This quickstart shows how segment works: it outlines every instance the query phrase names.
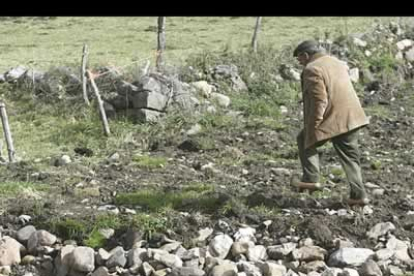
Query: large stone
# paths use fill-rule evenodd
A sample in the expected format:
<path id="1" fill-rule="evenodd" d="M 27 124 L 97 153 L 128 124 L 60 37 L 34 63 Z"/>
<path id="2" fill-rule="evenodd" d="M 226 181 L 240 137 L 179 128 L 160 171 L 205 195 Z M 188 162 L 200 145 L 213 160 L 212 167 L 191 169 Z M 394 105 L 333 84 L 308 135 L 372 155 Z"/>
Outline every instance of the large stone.
<path id="1" fill-rule="evenodd" d="M 248 260 L 254 262 L 266 260 L 268 257 L 268 256 L 266 252 L 266 248 L 262 245 L 255 245 L 257 246 L 249 247 L 248 248 L 247 253 L 246 255 Z"/>
<path id="2" fill-rule="evenodd" d="M 405 53 L 405 59 L 410 62 L 413 62 L 414 60 L 414 47 L 411 48 L 411 49 L 406 52 Z"/>
<path id="3" fill-rule="evenodd" d="M 325 269 L 321 275 L 322 276 L 338 276 L 342 273 L 342 269 L 337 268 L 333 267 L 335 268 L 327 268 L 326 271 Z"/>
<path id="4" fill-rule="evenodd" d="M 324 260 L 325 255 L 328 254 L 326 250 L 320 247 L 316 246 L 304 246 L 300 248 L 293 250 L 292 255 L 295 260 L 305 261 Z"/>
<path id="5" fill-rule="evenodd" d="M 145 261 L 147 261 L 147 250 L 144 248 L 134 248 L 130 250 L 129 250 L 127 255 L 128 265 L 130 267 L 139 267 Z"/>
<path id="6" fill-rule="evenodd" d="M 10 266 L 18 264 L 21 262 L 21 258 L 20 251 L 24 250 L 24 246 L 14 239 L 8 236 L 4 236 L 0 241 L 0 267 L 3 266 Z"/>
<path id="7" fill-rule="evenodd" d="M 297 244 L 295 243 L 290 242 L 288 243 L 284 243 L 280 245 L 270 246 L 268 247 L 267 252 L 267 253 L 270 258 L 275 260 L 282 259 L 293 251 L 297 246 Z"/>
<path id="8" fill-rule="evenodd" d="M 350 268 L 344 268 L 342 273 L 341 276 L 359 276 L 359 274 L 357 270 Z"/>
<path id="9" fill-rule="evenodd" d="M 160 111 L 164 111 L 165 110 L 168 99 L 168 97 L 162 94 L 156 92 L 152 92 L 144 91 L 143 92 L 137 93 L 133 96 L 132 100 L 132 104 L 133 108 L 138 109 L 144 108 L 149 109 Z"/>
<path id="10" fill-rule="evenodd" d="M 286 272 L 287 270 L 285 266 L 278 264 L 267 262 L 262 266 L 262 268 L 264 276 L 283 276 Z"/>
<path id="11" fill-rule="evenodd" d="M 347 267 L 345 266 L 357 267 L 361 265 L 371 256 L 375 254 L 371 249 L 363 248 L 341 248 L 336 251 L 330 255 L 328 263 L 329 266 L 338 267 Z"/>
<path id="12" fill-rule="evenodd" d="M 91 276 L 111 276 L 111 274 L 109 273 L 107 268 L 103 266 L 100 267 L 93 272 Z"/>
<path id="13" fill-rule="evenodd" d="M 194 87 L 202 96 L 208 98 L 213 91 L 215 87 L 209 84 L 205 81 L 199 81 L 197 82 L 193 82 L 189 84 Z"/>
<path id="14" fill-rule="evenodd" d="M 233 256 L 237 256 L 241 254 L 246 254 L 249 248 L 250 247 L 254 247 L 254 243 L 250 241 L 251 242 L 245 242 L 247 241 L 241 242 L 237 241 L 232 244 L 232 246 L 231 251 Z"/>
<path id="15" fill-rule="evenodd" d="M 354 45 L 358 46 L 359 47 L 365 47 L 367 46 L 367 42 L 357 37 L 353 37 L 353 41 Z"/>
<path id="16" fill-rule="evenodd" d="M 231 101 L 229 97 L 223 94 L 214 92 L 212 94 L 211 92 L 210 98 L 220 106 L 226 108 L 230 105 Z"/>
<path id="17" fill-rule="evenodd" d="M 175 276 L 204 276 L 205 274 L 206 273 L 202 270 L 198 268 L 192 267 L 180 267 L 178 268 L 174 268 L 172 272 L 172 275 Z"/>
<path id="18" fill-rule="evenodd" d="M 118 266 L 119 267 L 124 267 L 127 261 L 126 256 L 125 258 L 125 253 L 124 249 L 120 246 L 118 246 L 114 248 L 109 252 L 111 256 L 110 257 L 106 262 L 106 267 L 110 268 Z"/>
<path id="19" fill-rule="evenodd" d="M 412 46 L 413 45 L 413 41 L 410 39 L 404 39 L 396 43 L 396 47 L 397 46 L 399 50 L 403 50 L 407 48 Z"/>
<path id="20" fill-rule="evenodd" d="M 11 69 L 5 73 L 5 78 L 7 82 L 11 82 L 15 81 L 24 75 L 27 70 L 28 69 L 22 66 L 18 66 L 16 67 Z"/>
<path id="21" fill-rule="evenodd" d="M 155 260 L 161 263 L 170 268 L 181 267 L 182 267 L 183 263 L 181 259 L 177 256 L 174 254 L 165 253 L 163 254 L 155 253 L 153 257 L 154 259 Z"/>
<path id="22" fill-rule="evenodd" d="M 29 237 L 36 231 L 36 228 L 32 225 L 28 225 L 20 229 L 19 230 L 17 233 L 17 240 L 24 243 L 28 241 Z"/>
<path id="23" fill-rule="evenodd" d="M 228 262 L 224 262 L 221 264 L 214 266 L 209 275 L 212 276 L 237 276 L 237 266 L 233 262 L 227 261 Z"/>
<path id="24" fill-rule="evenodd" d="M 299 272 L 300 271 L 307 274 L 308 273 L 312 271 L 315 271 L 322 272 L 325 270 L 326 266 L 325 262 L 321 260 L 315 260 L 317 261 L 306 262 L 302 262 L 299 268 Z"/>
<path id="25" fill-rule="evenodd" d="M 54 244 L 56 242 L 57 238 L 56 236 L 52 234 L 45 230 L 38 230 L 34 232 L 33 232 L 29 238 L 27 243 L 29 252 L 33 252 L 40 246 L 50 246 Z"/>
<path id="26" fill-rule="evenodd" d="M 248 275 L 255 276 L 262 276 L 262 274 L 259 267 L 258 267 L 252 262 L 243 261 L 239 261 L 237 264 L 238 271 L 244 272 Z"/>
<path id="27" fill-rule="evenodd" d="M 217 257 L 223 259 L 227 256 L 230 250 L 233 243 L 233 241 L 231 237 L 227 235 L 217 235 L 210 241 L 209 248 L 208 247 L 209 252 L 212 256 Z"/>
<path id="28" fill-rule="evenodd" d="M 360 275 L 363 276 L 382 276 L 382 272 L 380 268 L 376 262 L 371 259 L 368 259 L 367 261 L 363 263 L 360 269 Z"/>
<path id="29" fill-rule="evenodd" d="M 379 223 L 377 224 L 368 231 L 367 234 L 368 238 L 375 240 L 376 240 L 381 236 L 383 236 L 395 230 L 396 229 L 393 223 L 389 222 L 382 222 L 384 223 Z"/>
<path id="30" fill-rule="evenodd" d="M 72 252 L 72 268 L 78 271 L 83 272 L 92 272 L 95 268 L 95 262 L 94 251 L 91 247 L 80 246 L 75 248 Z"/>
<path id="31" fill-rule="evenodd" d="M 256 242 L 256 240 L 255 235 L 256 231 L 254 228 L 248 227 L 242 227 L 244 228 L 239 228 L 238 231 L 234 234 L 234 238 L 236 242 L 242 242 L 246 241 L 247 242 L 251 241 L 252 242 Z"/>
<path id="32" fill-rule="evenodd" d="M 111 254 L 104 249 L 103 248 L 99 248 L 95 257 L 97 265 L 103 266 L 106 262 L 111 256 Z"/>
<path id="33" fill-rule="evenodd" d="M 385 261 L 390 259 L 395 253 L 395 251 L 387 248 L 382 248 L 384 249 L 379 249 L 379 250 L 375 252 L 375 258 L 380 261 Z"/>

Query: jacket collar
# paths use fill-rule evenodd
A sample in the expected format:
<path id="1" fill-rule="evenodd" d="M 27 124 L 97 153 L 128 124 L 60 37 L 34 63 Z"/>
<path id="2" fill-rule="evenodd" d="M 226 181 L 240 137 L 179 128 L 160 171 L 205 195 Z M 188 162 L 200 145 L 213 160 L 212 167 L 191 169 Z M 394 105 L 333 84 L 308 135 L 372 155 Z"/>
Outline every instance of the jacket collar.
<path id="1" fill-rule="evenodd" d="M 325 53 L 317 53 L 313 55 L 312 56 L 309 62 L 308 63 L 308 64 L 312 62 L 321 57 L 326 56 L 328 55 Z"/>

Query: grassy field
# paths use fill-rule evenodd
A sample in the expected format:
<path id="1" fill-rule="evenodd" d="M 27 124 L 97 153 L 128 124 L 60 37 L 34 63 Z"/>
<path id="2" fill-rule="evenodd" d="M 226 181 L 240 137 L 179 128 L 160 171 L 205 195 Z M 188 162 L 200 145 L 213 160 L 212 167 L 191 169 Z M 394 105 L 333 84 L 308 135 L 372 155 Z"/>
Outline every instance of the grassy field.
<path id="1" fill-rule="evenodd" d="M 153 63 L 155 59 L 157 17 L 151 17 L 33 17 L 9 17 L 1 19 L 0 30 L 1 39 L 0 44 L 0 73 L 5 71 L 11 67 L 19 65 L 29 65 L 39 69 L 46 69 L 53 65 L 70 64 L 80 64 L 82 45 L 87 42 L 90 47 L 90 62 L 92 66 L 99 64 L 122 66 L 147 58 Z M 166 61 L 175 64 L 184 61 L 189 54 L 201 52 L 205 50 L 213 51 L 223 49 L 237 50 L 249 47 L 255 22 L 255 17 L 167 17 L 166 24 Z M 263 17 L 262 26 L 259 36 L 259 44 L 271 44 L 278 47 L 329 32 L 333 34 L 358 32 L 369 27 L 376 21 L 405 20 L 400 18 L 376 17 Z"/>
<path id="2" fill-rule="evenodd" d="M 149 57 L 154 65 L 156 44 L 156 17 L 61 17 L 49 18 L 29 17 L 1 18 L 0 31 L 0 74 L 13 66 L 22 65 L 31 66 L 37 69 L 47 69 L 51 66 L 62 65 L 80 65 L 83 43 L 88 43 L 90 47 L 90 66 L 109 65 L 122 66 Z M 134 141 L 137 131 L 145 136 L 151 137 L 152 128 L 148 126 L 134 126 L 125 122 L 111 122 L 112 136 L 106 140 L 101 134 L 101 127 L 96 112 L 74 105 L 61 103 L 57 105 L 44 105 L 41 101 L 37 101 L 29 94 L 18 100 L 11 100 L 10 95 L 16 94 L 4 83 L 0 91 L 6 102 L 16 150 L 23 159 L 41 158 L 64 152 L 71 153 L 74 147 L 79 146 L 89 147 L 95 150 L 111 151 L 120 148 L 125 141 Z M 171 64 L 183 63 L 189 55 L 206 51 L 212 52 L 227 49 L 234 51 L 249 48 L 255 21 L 255 17 L 168 17 L 166 23 L 166 61 Z M 259 40 L 259 45 L 272 45 L 276 48 L 330 32 L 334 38 L 340 33 L 362 32 L 379 20 L 386 22 L 402 20 L 400 18 L 346 17 L 263 17 Z M 236 97 L 233 102 L 233 107 L 241 105 L 240 109 L 260 116 L 260 122 L 265 122 L 271 117 L 270 125 L 274 124 L 273 120 L 277 117 L 274 113 L 279 103 L 267 100 Z M 261 67 L 274 67 L 272 60 L 266 60 L 267 65 L 259 62 Z M 267 83 L 261 82 L 252 90 L 263 90 Z M 294 91 L 296 87 L 286 87 L 286 91 Z M 275 93 L 272 86 L 265 89 Z"/>

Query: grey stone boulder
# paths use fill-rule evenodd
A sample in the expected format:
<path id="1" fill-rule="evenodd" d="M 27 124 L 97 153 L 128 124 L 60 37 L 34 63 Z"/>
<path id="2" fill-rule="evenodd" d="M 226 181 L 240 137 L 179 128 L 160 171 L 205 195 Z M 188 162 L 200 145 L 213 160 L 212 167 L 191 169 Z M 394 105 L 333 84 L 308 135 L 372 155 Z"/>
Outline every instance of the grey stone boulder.
<path id="1" fill-rule="evenodd" d="M 110 268 L 118 266 L 120 267 L 124 267 L 126 264 L 127 260 L 125 256 L 125 252 L 123 248 L 120 246 L 118 246 L 114 248 L 109 252 L 110 256 L 108 260 L 107 260 L 105 264 L 107 268 Z"/>
<path id="2" fill-rule="evenodd" d="M 143 262 L 148 260 L 147 255 L 147 250 L 144 248 L 134 248 L 130 250 L 129 249 L 127 256 L 127 262 L 129 267 L 139 267 L 141 266 Z"/>
<path id="3" fill-rule="evenodd" d="M 295 249 L 296 249 L 297 245 L 298 244 L 290 242 L 288 243 L 284 243 L 280 245 L 270 246 L 267 249 L 267 253 L 269 257 L 270 258 L 275 260 L 282 259 L 289 254 Z"/>
<path id="4" fill-rule="evenodd" d="M 168 98 L 169 97 L 157 92 L 143 91 L 142 92 L 136 93 L 132 98 L 132 107 L 138 109 L 143 108 L 161 111 L 165 110 L 168 100 Z"/>
<path id="5" fill-rule="evenodd" d="M 294 260 L 305 261 L 324 260 L 326 254 L 328 254 L 326 250 L 320 247 L 316 246 L 304 246 L 298 249 L 294 249 L 292 252 L 292 255 L 294 259 Z"/>
<path id="6" fill-rule="evenodd" d="M 157 122 L 162 115 L 165 114 L 159 111 L 148 109 L 142 108 L 140 109 L 128 109 L 127 111 L 128 115 L 133 121 L 142 123 L 149 122 Z"/>
<path id="7" fill-rule="evenodd" d="M 286 267 L 284 265 L 267 262 L 265 262 L 262 266 L 263 275 L 266 276 L 284 276 L 287 271 Z"/>
<path id="8" fill-rule="evenodd" d="M 27 242 L 27 245 L 29 252 L 33 252 L 37 250 L 39 246 L 50 246 L 54 244 L 57 240 L 57 237 L 54 235 L 45 230 L 36 230 L 38 231 L 33 232 L 29 238 Z"/>
<path id="9" fill-rule="evenodd" d="M 405 59 L 410 62 L 414 62 L 414 47 L 412 47 L 412 48 L 408 50 L 408 51 L 404 53 Z"/>
<path id="10" fill-rule="evenodd" d="M 226 108 L 230 105 L 231 101 L 229 97 L 223 94 L 214 92 L 210 94 L 210 99 L 218 104 L 218 106 Z"/>
<path id="11" fill-rule="evenodd" d="M 209 249 L 209 252 L 212 256 L 217 257 L 223 259 L 227 256 L 230 250 L 233 243 L 233 239 L 230 236 L 222 234 L 216 236 L 210 241 L 208 251 Z"/>
<path id="12" fill-rule="evenodd" d="M 171 276 L 203 276 L 207 274 L 201 269 L 193 267 L 178 267 L 180 268 L 176 268 L 172 269 L 172 271 Z"/>
<path id="13" fill-rule="evenodd" d="M 22 66 L 18 66 L 16 67 L 11 69 L 7 71 L 4 75 L 7 82 L 11 82 L 16 81 L 25 74 L 28 69 L 26 67 Z"/>
<path id="14" fill-rule="evenodd" d="M 98 268 L 92 273 L 92 275 L 90 276 L 110 276 L 113 274 L 110 274 L 107 268 L 103 266 L 102 266 Z"/>
<path id="15" fill-rule="evenodd" d="M 267 255 L 265 246 L 261 245 L 255 245 L 257 246 L 248 247 L 246 255 L 248 260 L 252 262 L 263 261 L 268 259 L 268 255 Z"/>
<path id="16" fill-rule="evenodd" d="M 376 240 L 381 236 L 383 236 L 395 230 L 396 228 L 392 222 L 382 222 L 384 223 L 379 223 L 377 224 L 368 231 L 367 234 L 368 238 L 375 240 Z"/>
<path id="17" fill-rule="evenodd" d="M 377 263 L 371 259 L 369 259 L 364 263 L 363 263 L 359 271 L 360 275 L 363 276 L 381 276 L 383 275 L 381 270 Z"/>
<path id="18" fill-rule="evenodd" d="M 36 228 L 32 225 L 28 225 L 22 228 L 17 231 L 17 240 L 23 243 L 27 242 L 29 238 L 36 230 Z"/>
<path id="19" fill-rule="evenodd" d="M 10 266 L 19 264 L 21 261 L 21 256 L 20 251 L 24 250 L 24 246 L 14 239 L 8 236 L 4 236 L 4 237 L 0 239 L 0 267 L 3 266 Z"/>
<path id="20" fill-rule="evenodd" d="M 213 267 L 209 275 L 212 276 L 237 276 L 238 269 L 237 268 L 236 264 L 230 261 L 226 261 L 222 263 Z"/>
<path id="21" fill-rule="evenodd" d="M 155 260 L 161 263 L 170 268 L 182 267 L 183 266 L 183 262 L 179 257 L 174 254 L 165 253 L 163 254 L 155 253 L 153 257 L 154 259 Z"/>
<path id="22" fill-rule="evenodd" d="M 77 247 L 71 252 L 72 258 L 71 268 L 77 271 L 82 272 L 90 272 L 94 271 L 95 267 L 95 262 L 94 251 L 92 248 L 83 246 L 78 246 L 80 247 Z"/>
<path id="23" fill-rule="evenodd" d="M 360 266 L 370 257 L 375 254 L 371 249 L 363 248 L 341 248 L 332 253 L 329 257 L 328 264 L 329 266 L 338 267 L 356 267 Z"/>

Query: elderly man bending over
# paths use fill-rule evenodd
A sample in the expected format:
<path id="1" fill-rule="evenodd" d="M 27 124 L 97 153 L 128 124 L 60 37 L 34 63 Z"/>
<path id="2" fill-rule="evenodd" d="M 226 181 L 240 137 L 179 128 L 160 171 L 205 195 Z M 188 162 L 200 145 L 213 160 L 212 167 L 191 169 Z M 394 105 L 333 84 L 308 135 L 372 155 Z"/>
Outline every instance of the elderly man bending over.
<path id="1" fill-rule="evenodd" d="M 360 128 L 368 124 L 368 120 L 357 96 L 350 79 L 347 65 L 343 62 L 332 56 L 325 54 L 325 50 L 312 40 L 307 40 L 298 45 L 293 54 L 304 68 L 301 77 L 302 92 L 303 98 L 304 127 L 297 137 L 300 161 L 303 171 L 302 180 L 296 184 L 298 188 L 312 190 L 320 188 L 319 177 L 320 170 L 319 157 L 317 149 L 328 141 L 332 142 L 347 177 L 350 188 L 350 196 L 347 201 L 349 205 L 366 205 L 369 201 L 363 184 L 359 159 L 358 138 L 358 132 Z"/>

